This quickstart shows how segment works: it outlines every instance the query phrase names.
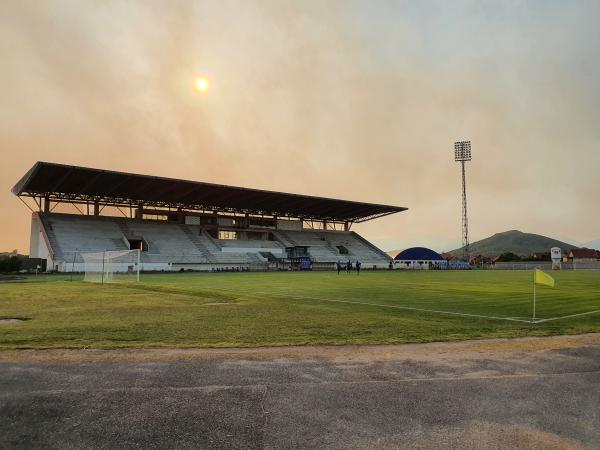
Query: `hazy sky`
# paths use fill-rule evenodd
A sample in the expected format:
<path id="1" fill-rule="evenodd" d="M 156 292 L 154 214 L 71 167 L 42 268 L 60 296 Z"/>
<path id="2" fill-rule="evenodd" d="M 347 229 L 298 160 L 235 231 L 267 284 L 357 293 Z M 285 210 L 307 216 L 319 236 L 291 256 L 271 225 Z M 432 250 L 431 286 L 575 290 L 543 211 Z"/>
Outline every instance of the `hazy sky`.
<path id="1" fill-rule="evenodd" d="M 473 143 L 473 160 L 468 167 L 469 212 L 472 241 L 510 228 L 584 242 L 600 237 L 600 1 L 321 1 L 79 1 L 3 0 L 0 4 L 0 250 L 28 250 L 30 212 L 9 190 L 36 160 L 48 161 L 405 206 L 409 211 L 354 227 L 385 250 L 422 244 L 444 251 L 460 246 L 460 171 L 453 159 L 453 141 L 469 138 Z M 203 96 L 194 91 L 194 76 L 204 75 L 211 80 L 211 90 Z"/>

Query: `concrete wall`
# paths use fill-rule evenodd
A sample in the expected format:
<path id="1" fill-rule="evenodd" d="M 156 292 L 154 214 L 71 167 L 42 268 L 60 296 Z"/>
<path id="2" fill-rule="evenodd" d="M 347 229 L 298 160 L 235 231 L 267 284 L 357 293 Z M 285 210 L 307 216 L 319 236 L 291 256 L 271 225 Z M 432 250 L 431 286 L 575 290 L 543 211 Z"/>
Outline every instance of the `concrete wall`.
<path id="1" fill-rule="evenodd" d="M 298 231 L 302 231 L 302 221 L 298 220 L 288 220 L 278 219 L 277 222 L 277 229 L 283 230 Z"/>
<path id="2" fill-rule="evenodd" d="M 30 247 L 29 256 L 32 258 L 39 258 L 47 260 L 46 267 L 46 271 L 50 271 L 54 270 L 54 263 L 49 249 L 47 246 L 39 220 L 33 215 L 31 220 L 30 243 Z"/>
<path id="3" fill-rule="evenodd" d="M 419 270 L 430 270 L 430 265 L 433 266 L 437 263 L 440 264 L 445 262 L 444 260 L 438 261 L 426 261 L 422 260 L 422 264 L 419 264 L 419 261 L 415 260 L 395 260 L 394 263 L 394 267 L 398 269 Z"/>

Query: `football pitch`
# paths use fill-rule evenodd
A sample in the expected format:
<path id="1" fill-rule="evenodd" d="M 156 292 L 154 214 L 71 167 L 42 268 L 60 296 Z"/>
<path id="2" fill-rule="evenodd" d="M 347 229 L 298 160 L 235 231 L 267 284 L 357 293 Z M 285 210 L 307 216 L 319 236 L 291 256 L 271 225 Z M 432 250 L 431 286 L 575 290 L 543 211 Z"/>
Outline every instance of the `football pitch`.
<path id="1" fill-rule="evenodd" d="M 127 282 L 102 285 L 82 282 L 81 276 L 33 276 L 20 280 L 0 282 L 0 319 L 17 318 L 28 319 L 21 322 L 0 324 L 0 349 L 42 348 L 235 347 L 316 344 L 367 344 L 445 341 L 484 338 L 530 336 L 600 332 L 600 271 L 552 272 L 557 282 L 554 289 L 544 286 L 537 286 L 536 315 L 533 321 L 533 276 L 531 271 L 369 271 L 362 274 L 326 272 L 142 274 L 140 283 Z"/>

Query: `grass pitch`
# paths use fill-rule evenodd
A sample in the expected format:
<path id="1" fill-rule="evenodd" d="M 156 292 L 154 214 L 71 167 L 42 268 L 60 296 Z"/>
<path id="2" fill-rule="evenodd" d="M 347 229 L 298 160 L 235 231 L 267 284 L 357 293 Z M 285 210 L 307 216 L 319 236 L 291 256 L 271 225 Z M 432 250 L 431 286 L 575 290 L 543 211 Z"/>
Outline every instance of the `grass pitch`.
<path id="1" fill-rule="evenodd" d="M 337 275 L 333 272 L 174 274 L 142 275 L 142 283 L 119 283 L 100 286 L 61 276 L 42 276 L 0 283 L 0 318 L 29 318 L 25 322 L 0 324 L 0 349 L 41 348 L 199 347 L 260 346 L 314 344 L 364 344 L 442 341 L 484 338 L 600 332 L 600 313 L 557 318 L 600 310 L 600 272 L 552 272 L 558 283 L 555 289 L 537 286 L 537 319 L 555 319 L 535 324 L 523 322 L 532 319 L 532 272 L 490 271 L 378 271 Z"/>

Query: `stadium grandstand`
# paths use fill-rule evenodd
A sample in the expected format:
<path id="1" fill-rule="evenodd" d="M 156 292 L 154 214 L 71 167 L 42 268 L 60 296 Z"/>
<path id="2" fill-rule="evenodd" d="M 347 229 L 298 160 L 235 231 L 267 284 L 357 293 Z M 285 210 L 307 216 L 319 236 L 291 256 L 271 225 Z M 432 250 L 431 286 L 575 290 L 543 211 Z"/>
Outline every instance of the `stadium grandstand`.
<path id="1" fill-rule="evenodd" d="M 217 270 L 260 270 L 298 268 L 332 269 L 336 261 L 361 261 L 364 268 L 387 267 L 391 257 L 351 229 L 352 224 L 366 221 L 403 211 L 408 208 L 206 183 L 42 162 L 37 162 L 13 187 L 12 192 L 32 210 L 30 257 L 45 259 L 47 270 L 61 272 L 84 271 L 84 255 L 96 252 L 112 252 L 138 250 L 142 271 Z M 70 212 L 55 212 L 56 206 L 67 204 Z"/>

